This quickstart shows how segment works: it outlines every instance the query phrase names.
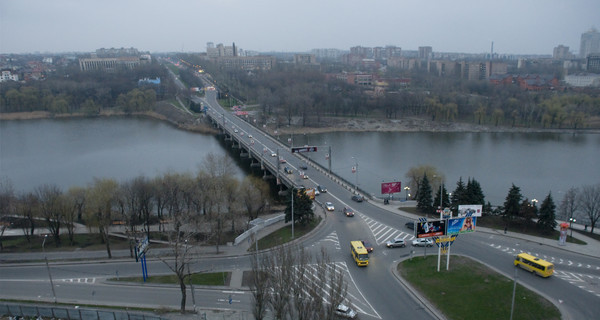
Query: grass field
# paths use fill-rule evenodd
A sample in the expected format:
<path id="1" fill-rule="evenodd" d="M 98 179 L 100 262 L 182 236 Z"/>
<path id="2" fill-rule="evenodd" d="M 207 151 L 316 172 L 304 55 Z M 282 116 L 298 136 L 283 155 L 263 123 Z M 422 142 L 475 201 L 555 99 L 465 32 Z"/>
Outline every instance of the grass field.
<path id="1" fill-rule="evenodd" d="M 415 288 L 449 319 L 457 320 L 498 319 L 510 319 L 512 294 L 514 281 L 469 258 L 460 256 L 451 256 L 449 272 L 443 268 L 437 273 L 437 256 L 419 256 L 399 263 L 397 267 L 399 273 Z M 517 285 L 513 318 L 514 320 L 561 319 L 560 311 L 550 302 L 544 298 L 520 285 Z M 442 258 L 442 265 L 446 266 L 445 258 Z"/>
<path id="2" fill-rule="evenodd" d="M 193 285 L 214 286 L 228 286 L 230 281 L 231 276 L 231 272 L 217 272 L 213 273 L 195 273 L 191 275 L 191 281 Z M 146 280 L 147 283 L 172 284 L 178 284 L 177 276 L 174 274 L 170 275 L 157 275 L 148 277 Z M 143 277 L 121 277 L 119 278 L 113 278 L 109 280 L 115 281 L 132 282 L 143 282 Z M 186 285 L 189 284 L 190 278 L 185 280 Z"/>

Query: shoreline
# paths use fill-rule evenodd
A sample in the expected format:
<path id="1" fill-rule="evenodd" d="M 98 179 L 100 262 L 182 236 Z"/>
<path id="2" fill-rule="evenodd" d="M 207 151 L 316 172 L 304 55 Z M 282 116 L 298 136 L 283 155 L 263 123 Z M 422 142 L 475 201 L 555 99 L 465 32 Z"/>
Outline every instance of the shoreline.
<path id="1" fill-rule="evenodd" d="M 286 125 L 278 127 L 273 123 L 268 123 L 266 129 L 273 136 L 276 129 L 279 134 L 313 134 L 333 132 L 461 132 L 484 133 L 558 133 L 581 134 L 600 134 L 600 129 L 564 129 L 550 128 L 552 129 L 517 127 L 480 125 L 470 123 L 454 122 L 435 122 L 413 117 L 398 119 L 353 118 L 335 117 L 323 117 L 320 126 L 312 126 L 302 127 L 297 124 L 302 122 L 300 117 L 294 117 L 291 122 L 291 126 Z M 131 113 L 104 111 L 97 115 L 88 115 L 80 113 L 64 114 L 57 115 L 44 111 L 9 113 L 0 113 L 0 121 L 11 121 L 40 119 L 90 117 L 135 116 L 142 116 L 168 122 L 180 129 L 194 132 L 207 133 L 214 133 L 218 132 L 200 117 L 191 118 L 176 107 L 159 103 L 154 111 Z"/>

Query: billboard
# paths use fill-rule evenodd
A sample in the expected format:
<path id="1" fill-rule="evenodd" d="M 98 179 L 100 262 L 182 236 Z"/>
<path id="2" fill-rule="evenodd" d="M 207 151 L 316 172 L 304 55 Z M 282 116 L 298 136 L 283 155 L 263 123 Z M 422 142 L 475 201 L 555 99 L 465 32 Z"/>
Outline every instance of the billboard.
<path id="1" fill-rule="evenodd" d="M 401 191 L 401 182 L 385 182 L 381 184 L 381 193 L 384 194 L 400 193 Z"/>
<path id="2" fill-rule="evenodd" d="M 476 223 L 476 217 L 460 217 L 448 219 L 447 231 L 446 234 L 449 235 L 455 235 L 473 232 L 475 231 Z"/>
<path id="3" fill-rule="evenodd" d="M 291 152 L 294 153 L 312 152 L 316 152 L 317 151 L 317 147 L 315 146 L 306 146 L 302 147 L 295 147 L 291 148 Z"/>
<path id="4" fill-rule="evenodd" d="M 463 217 L 467 215 L 467 213 L 471 213 L 472 217 L 473 216 L 479 217 L 482 216 L 482 205 L 459 205 L 458 210 L 458 217 Z"/>
<path id="5" fill-rule="evenodd" d="M 438 236 L 442 236 L 446 234 L 446 220 L 434 220 L 432 221 L 422 222 L 420 221 L 416 223 L 416 234 L 417 238 L 424 238 Z"/>

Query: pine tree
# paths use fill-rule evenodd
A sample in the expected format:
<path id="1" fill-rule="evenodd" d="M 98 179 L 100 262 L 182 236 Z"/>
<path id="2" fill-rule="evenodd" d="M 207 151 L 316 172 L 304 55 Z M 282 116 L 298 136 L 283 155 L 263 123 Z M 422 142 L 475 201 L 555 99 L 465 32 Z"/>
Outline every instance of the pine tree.
<path id="1" fill-rule="evenodd" d="M 556 207 L 550 192 L 542 203 L 540 208 L 539 213 L 537 224 L 540 229 L 545 232 L 551 232 L 556 227 L 557 223 L 555 219 L 555 213 Z"/>
<path id="2" fill-rule="evenodd" d="M 312 201 L 306 193 L 301 190 L 295 189 L 290 189 L 294 191 L 291 192 L 287 200 L 287 206 L 285 210 L 285 221 L 286 223 L 292 220 L 291 198 L 293 195 L 294 201 L 293 205 L 294 215 L 294 221 L 303 226 L 308 224 L 314 217 L 314 213 L 312 209 Z"/>
<path id="3" fill-rule="evenodd" d="M 432 201 L 432 192 L 431 187 L 426 174 L 425 174 L 421 180 L 419 184 L 419 192 L 417 198 L 417 208 L 422 212 L 433 212 Z"/>
<path id="4" fill-rule="evenodd" d="M 449 196 L 447 190 L 443 184 L 442 187 L 442 191 L 443 197 L 441 203 L 442 209 L 443 209 L 450 206 L 450 201 Z M 438 189 L 435 196 L 433 203 L 433 207 L 436 207 L 440 205 L 440 190 Z"/>
<path id="5" fill-rule="evenodd" d="M 520 192 L 520 188 L 513 184 L 505 200 L 504 205 L 504 213 L 505 217 L 509 219 L 513 219 L 519 216 L 520 210 L 520 203 L 522 198 L 523 198 Z"/>
<path id="6" fill-rule="evenodd" d="M 465 204 L 469 204 L 465 202 L 466 188 L 464 182 L 463 183 L 462 178 L 461 176 L 458 182 L 457 181 L 457 186 L 453 193 L 452 192 L 451 204 L 452 202 L 452 207 L 457 210 L 459 205 Z"/>
<path id="7" fill-rule="evenodd" d="M 471 204 L 484 205 L 485 203 L 485 198 L 482 191 L 481 186 L 478 181 L 477 181 L 473 178 L 474 179 L 469 179 L 466 188 L 466 197 L 465 197 L 469 203 L 466 204 Z"/>

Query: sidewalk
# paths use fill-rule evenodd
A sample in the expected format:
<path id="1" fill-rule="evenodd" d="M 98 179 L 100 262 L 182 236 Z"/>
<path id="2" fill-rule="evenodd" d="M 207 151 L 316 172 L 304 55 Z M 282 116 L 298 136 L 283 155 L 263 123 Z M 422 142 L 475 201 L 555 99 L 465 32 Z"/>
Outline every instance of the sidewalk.
<path id="1" fill-rule="evenodd" d="M 505 235 L 503 230 L 499 230 L 483 227 L 476 226 L 476 232 L 482 232 L 520 239 L 545 245 L 581 254 L 600 258 L 600 241 L 594 239 L 577 232 L 579 230 L 583 231 L 584 227 L 580 225 L 573 224 L 573 237 L 585 242 L 585 245 L 581 245 L 567 242 L 565 245 L 559 245 L 558 239 L 553 240 L 509 231 Z M 384 209 L 402 216 L 416 220 L 423 217 L 400 210 L 404 206 L 414 206 L 414 201 L 393 201 L 388 205 L 384 205 L 382 201 L 370 200 L 370 203 Z M 568 231 L 569 237 L 571 234 L 571 230 Z M 598 233 L 598 231 L 594 229 L 594 233 Z M 557 220 L 558 225 L 562 222 Z"/>

